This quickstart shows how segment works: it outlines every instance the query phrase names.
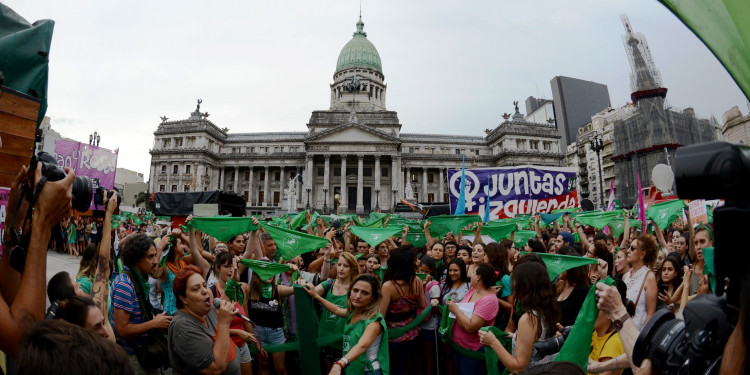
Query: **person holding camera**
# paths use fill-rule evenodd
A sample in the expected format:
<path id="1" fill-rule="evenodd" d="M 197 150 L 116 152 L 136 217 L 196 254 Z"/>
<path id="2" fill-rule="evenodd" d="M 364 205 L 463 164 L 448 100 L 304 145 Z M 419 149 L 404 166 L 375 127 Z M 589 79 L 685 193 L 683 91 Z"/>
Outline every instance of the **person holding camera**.
<path id="1" fill-rule="evenodd" d="M 45 314 L 46 254 L 52 229 L 71 213 L 73 195 L 72 188 L 76 173 L 67 168 L 65 178 L 55 181 L 49 181 L 42 175 L 42 163 L 38 162 L 32 174 L 26 166 L 22 167 L 11 185 L 6 214 L 6 226 L 3 235 L 4 249 L 0 263 L 0 335 L 0 349 L 12 357 L 16 356 L 21 337 L 31 322 L 43 319 Z M 20 271 L 14 270 L 12 257 L 23 254 L 27 255 Z M 22 193 L 25 185 L 32 189 L 36 199 L 31 202 Z M 22 230 L 29 235 L 27 244 L 24 249 L 18 234 Z M 30 227 L 20 228 L 24 217 L 29 217 Z"/>

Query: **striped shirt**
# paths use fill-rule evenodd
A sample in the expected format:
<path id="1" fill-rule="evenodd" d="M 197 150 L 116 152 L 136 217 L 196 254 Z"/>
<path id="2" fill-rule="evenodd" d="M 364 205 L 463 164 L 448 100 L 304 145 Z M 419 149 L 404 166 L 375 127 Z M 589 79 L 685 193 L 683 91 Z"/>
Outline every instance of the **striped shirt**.
<path id="1" fill-rule="evenodd" d="M 117 342 L 125 351 L 129 355 L 135 354 L 135 349 L 142 346 L 139 341 L 143 336 L 133 339 L 124 339 L 120 337 L 115 327 L 114 316 L 114 309 L 120 309 L 130 314 L 129 323 L 134 324 L 145 323 L 145 318 L 140 306 L 132 280 L 124 273 L 120 273 L 114 280 L 112 287 L 112 307 L 110 315 L 110 319 Z M 129 269 L 125 266 L 124 270 Z"/>

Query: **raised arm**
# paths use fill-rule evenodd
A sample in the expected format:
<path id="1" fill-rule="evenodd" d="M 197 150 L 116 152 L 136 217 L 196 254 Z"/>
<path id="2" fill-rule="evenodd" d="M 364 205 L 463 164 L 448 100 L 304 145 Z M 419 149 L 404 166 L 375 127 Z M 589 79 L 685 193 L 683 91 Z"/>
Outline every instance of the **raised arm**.
<path id="1" fill-rule="evenodd" d="M 669 248 L 666 242 L 664 237 L 663 232 L 656 222 L 652 220 L 649 221 L 654 225 L 654 226 L 657 239 L 659 244 L 661 248 L 665 248 L 667 249 Z"/>
<path id="2" fill-rule="evenodd" d="M 109 313 L 108 298 L 109 300 L 109 282 L 110 268 L 109 270 L 111 247 L 111 218 L 117 207 L 117 197 L 118 193 L 112 190 L 112 196 L 107 202 L 102 230 L 101 240 L 99 245 L 97 265 L 93 284 L 91 290 L 91 299 L 95 302 L 102 312 L 103 316 L 107 317 Z M 114 343 L 115 339 L 109 319 L 104 320 L 105 329 L 109 336 L 108 339 Z"/>
<path id="3" fill-rule="evenodd" d="M 625 211 L 624 219 L 624 223 L 623 238 L 619 248 L 622 249 L 627 247 L 628 245 L 630 232 L 629 221 L 629 212 Z"/>
<path id="4" fill-rule="evenodd" d="M 697 255 L 694 242 L 695 233 L 690 214 L 689 209 L 684 211 L 686 211 L 687 223 L 689 234 L 688 249 L 688 253 L 692 262 L 697 262 Z"/>
<path id="5" fill-rule="evenodd" d="M 320 303 L 328 310 L 335 315 L 342 317 L 346 317 L 347 310 L 336 305 L 322 297 L 320 295 L 316 290 L 316 287 L 309 283 L 303 285 L 307 293 Z"/>
<path id="6" fill-rule="evenodd" d="M 432 246 L 437 240 L 431 236 L 430 231 L 429 233 L 429 228 L 432 224 L 432 222 L 428 220 L 429 221 L 426 221 L 424 225 L 424 229 L 426 241 L 426 245 L 427 249 L 433 248 L 432 247 Z"/>
<path id="7" fill-rule="evenodd" d="M 191 227 L 189 234 L 189 247 L 192 258 L 193 264 L 200 268 L 202 275 L 207 279 L 211 267 L 207 260 L 203 257 L 200 251 L 196 242 L 195 228 Z"/>
<path id="8" fill-rule="evenodd" d="M 574 225 L 575 229 L 578 234 L 581 241 L 582 247 L 584 250 L 584 255 L 586 252 L 585 250 L 593 250 L 593 244 L 589 242 L 587 237 L 584 232 L 581 224 L 577 222 Z"/>
<path id="9" fill-rule="evenodd" d="M 481 236 L 482 222 L 477 222 L 473 230 L 474 234 L 474 240 L 472 243 L 473 245 L 480 244 L 484 245 L 484 243 Z"/>

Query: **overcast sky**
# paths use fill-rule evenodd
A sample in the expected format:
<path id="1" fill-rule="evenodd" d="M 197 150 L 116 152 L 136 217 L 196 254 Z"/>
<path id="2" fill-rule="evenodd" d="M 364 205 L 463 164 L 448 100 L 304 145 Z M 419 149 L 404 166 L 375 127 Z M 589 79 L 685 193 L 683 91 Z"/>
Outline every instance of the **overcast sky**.
<path id="1" fill-rule="evenodd" d="M 338 0 L 248 1 L 144 1 L 12 0 L 4 2 L 29 21 L 52 19 L 56 22 L 50 55 L 49 110 L 54 130 L 84 142 L 95 129 L 102 135 L 101 147 L 120 148 L 119 166 L 148 174 L 153 136 L 163 114 L 173 120 L 188 118 L 198 98 L 204 99 L 201 108 L 215 124 L 235 132 L 278 131 L 305 131 L 312 111 L 329 109 L 330 85 L 340 49 L 351 39 L 359 11 L 359 2 Z M 529 96 L 551 98 L 550 79 L 562 75 L 607 84 L 613 107 L 630 101 L 629 64 L 621 39 L 624 32 L 619 15 L 626 12 L 635 31 L 644 33 L 668 91 L 667 101 L 676 108 L 693 107 L 700 117 L 720 116 L 734 105 L 747 114 L 748 103 L 735 83 L 709 50 L 674 16 L 656 0 L 623 0 L 427 1 L 364 0 L 361 13 L 368 37 L 380 53 L 387 89 L 387 108 L 398 112 L 403 132 L 484 135 L 483 130 L 500 124 L 503 112 L 512 112 L 514 99 L 522 103 Z"/>

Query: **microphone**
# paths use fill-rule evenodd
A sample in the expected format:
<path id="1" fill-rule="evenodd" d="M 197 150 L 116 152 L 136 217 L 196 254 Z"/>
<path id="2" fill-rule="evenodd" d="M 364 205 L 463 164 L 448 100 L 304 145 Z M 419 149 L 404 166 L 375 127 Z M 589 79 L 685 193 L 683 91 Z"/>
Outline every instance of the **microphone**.
<path id="1" fill-rule="evenodd" d="M 255 325 L 255 323 L 247 317 L 244 315 L 238 312 L 236 315 L 247 322 L 251 323 L 251 324 Z M 215 298 L 213 304 L 216 309 L 219 309 L 221 305 L 221 301 L 219 298 Z"/>

